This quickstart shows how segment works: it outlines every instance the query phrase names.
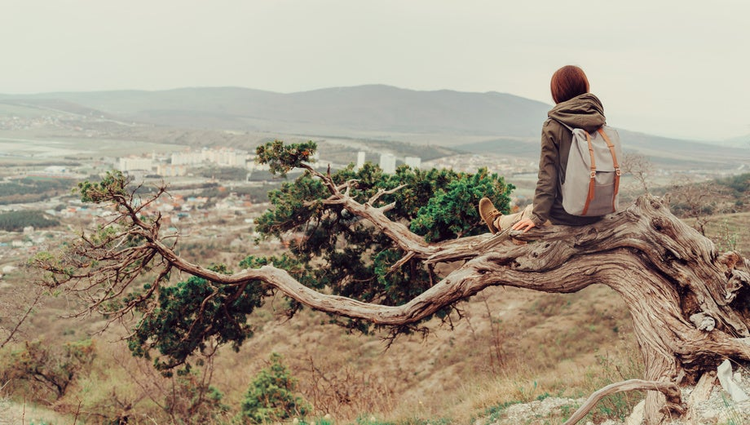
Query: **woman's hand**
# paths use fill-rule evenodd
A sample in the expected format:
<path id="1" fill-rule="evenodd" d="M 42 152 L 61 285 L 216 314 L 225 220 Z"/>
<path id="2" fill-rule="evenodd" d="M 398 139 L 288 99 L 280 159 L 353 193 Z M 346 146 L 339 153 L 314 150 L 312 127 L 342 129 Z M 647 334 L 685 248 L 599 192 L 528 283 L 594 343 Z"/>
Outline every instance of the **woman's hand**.
<path id="1" fill-rule="evenodd" d="M 524 218 L 526 219 L 522 219 L 513 225 L 512 228 L 514 230 L 523 230 L 521 231 L 526 232 L 530 229 L 536 227 L 535 223 L 530 219 L 528 218 Z"/>

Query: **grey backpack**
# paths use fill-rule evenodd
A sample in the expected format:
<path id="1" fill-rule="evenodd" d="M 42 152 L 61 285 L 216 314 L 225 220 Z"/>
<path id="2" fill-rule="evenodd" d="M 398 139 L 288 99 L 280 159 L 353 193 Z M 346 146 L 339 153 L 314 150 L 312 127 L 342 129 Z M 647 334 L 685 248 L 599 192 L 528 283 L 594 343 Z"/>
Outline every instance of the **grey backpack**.
<path id="1" fill-rule="evenodd" d="M 564 179 L 561 172 L 561 185 L 562 207 L 571 215 L 592 217 L 605 215 L 616 211 L 618 206 L 618 194 L 621 171 L 619 166 L 618 159 L 621 155 L 620 137 L 617 131 L 605 125 L 601 127 L 595 132 L 591 134 L 580 128 L 573 128 L 563 123 L 559 122 L 571 131 L 573 136 Z"/>

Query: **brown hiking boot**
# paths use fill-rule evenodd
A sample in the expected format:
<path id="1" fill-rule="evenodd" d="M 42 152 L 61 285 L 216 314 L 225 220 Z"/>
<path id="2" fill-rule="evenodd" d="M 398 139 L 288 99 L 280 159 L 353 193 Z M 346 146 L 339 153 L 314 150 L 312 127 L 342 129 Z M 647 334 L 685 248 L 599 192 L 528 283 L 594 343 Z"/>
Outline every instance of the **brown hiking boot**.
<path id="1" fill-rule="evenodd" d="M 483 197 L 479 203 L 478 210 L 481 217 L 484 221 L 489 229 L 491 233 L 496 234 L 499 230 L 495 225 L 496 219 L 502 216 L 502 213 L 496 209 L 488 197 Z"/>

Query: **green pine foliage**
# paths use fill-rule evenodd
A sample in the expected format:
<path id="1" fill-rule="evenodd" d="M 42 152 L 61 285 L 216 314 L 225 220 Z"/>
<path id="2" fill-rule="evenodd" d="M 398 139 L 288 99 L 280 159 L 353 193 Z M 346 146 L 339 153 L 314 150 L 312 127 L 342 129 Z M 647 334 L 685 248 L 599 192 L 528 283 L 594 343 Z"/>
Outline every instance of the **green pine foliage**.
<path id="1" fill-rule="evenodd" d="M 249 285 L 245 288 L 233 286 L 218 285 L 197 277 L 191 277 L 186 281 L 161 289 L 157 306 L 151 314 L 144 317 L 128 340 L 129 348 L 134 355 L 149 358 L 152 349 L 156 349 L 163 355 L 154 359 L 155 367 L 170 376 L 170 370 L 177 366 L 185 364 L 186 360 L 192 353 L 206 349 L 206 340 L 213 339 L 221 344 L 228 343 L 237 351 L 245 339 L 253 335 L 253 330 L 246 322 L 246 317 L 262 304 L 263 297 L 270 294 L 261 284 Z M 149 283 L 144 289 L 149 290 Z"/>
<path id="2" fill-rule="evenodd" d="M 489 197 L 507 213 L 507 207 L 509 203 L 509 190 L 496 175 L 489 174 L 486 169 L 481 169 L 475 174 L 460 173 L 443 188 L 438 189 L 424 207 L 419 208 L 417 216 L 411 223 L 411 230 L 418 234 L 424 235 L 427 241 L 436 241 L 458 237 L 468 234 L 477 234 L 476 222 L 478 218 L 476 208 L 479 199 L 485 196 Z"/>
<path id="3" fill-rule="evenodd" d="M 391 269 L 405 254 L 388 237 L 373 227 L 371 223 L 354 216 L 339 205 L 330 205 L 322 202 L 330 195 L 322 182 L 308 172 L 292 182 L 284 183 L 281 188 L 268 194 L 274 207 L 256 221 L 258 231 L 267 236 L 286 237 L 290 234 L 297 235 L 290 244 L 290 257 L 307 266 L 303 277 L 304 283 L 317 289 L 330 288 L 333 293 L 369 302 L 376 301 L 388 305 L 397 305 L 406 302 L 430 287 L 438 278 L 417 260 L 409 261 L 397 270 Z M 355 170 L 351 165 L 331 176 L 337 186 L 355 180 L 350 195 L 361 203 L 365 203 L 380 190 L 390 191 L 402 185 L 400 190 L 382 196 L 376 206 L 393 203 L 395 207 L 386 213 L 391 220 L 410 226 L 411 230 L 432 242 L 483 233 L 487 231 L 478 214 L 476 206 L 480 198 L 487 195 L 503 212 L 508 212 L 512 185 L 506 184 L 502 178 L 484 169 L 475 174 L 459 173 L 447 169 L 415 170 L 405 166 L 399 167 L 393 175 L 384 174 L 377 166 L 367 163 L 361 170 Z M 294 144 L 287 149 L 296 149 Z"/>
<path id="4" fill-rule="evenodd" d="M 311 141 L 286 147 L 282 141 L 277 140 L 258 147 L 256 151 L 258 162 L 269 165 L 271 173 L 283 176 L 294 168 L 299 168 L 304 162 L 310 162 L 312 157 L 317 149 L 317 145 Z"/>
<path id="5" fill-rule="evenodd" d="M 264 423 L 277 422 L 297 416 L 305 416 L 310 412 L 311 406 L 302 398 L 294 394 L 297 386 L 297 379 L 292 376 L 290 371 L 283 363 L 283 358 L 280 354 L 272 353 L 270 357 L 270 365 L 258 373 L 253 380 L 241 405 L 241 418 L 243 423 Z"/>
<path id="6" fill-rule="evenodd" d="M 76 191 L 80 193 L 83 202 L 99 203 L 111 199 L 111 194 L 126 196 L 127 192 L 125 188 L 128 183 L 128 179 L 119 171 L 112 171 L 107 173 L 105 177 L 101 181 L 92 183 L 88 181 L 78 183 Z"/>

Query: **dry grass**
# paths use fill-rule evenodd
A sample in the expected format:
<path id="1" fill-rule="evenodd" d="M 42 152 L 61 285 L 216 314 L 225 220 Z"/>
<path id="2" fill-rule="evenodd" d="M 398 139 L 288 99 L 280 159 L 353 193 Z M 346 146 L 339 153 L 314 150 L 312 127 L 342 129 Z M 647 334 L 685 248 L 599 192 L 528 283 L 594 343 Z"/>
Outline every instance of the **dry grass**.
<path id="1" fill-rule="evenodd" d="M 586 396 L 607 383 L 640 375 L 640 364 L 628 313 L 618 297 L 613 297 L 610 289 L 602 287 L 592 287 L 578 293 L 567 295 L 530 293 L 518 306 L 517 311 L 504 326 L 510 338 L 505 343 L 506 362 L 502 370 L 495 374 L 477 375 L 467 380 L 456 395 L 449 414 L 458 422 L 465 422 L 497 406 L 530 401 L 549 396 L 578 397 Z"/>
<path id="2" fill-rule="evenodd" d="M 712 216 L 707 226 L 706 230 L 707 236 L 713 240 L 719 250 L 723 251 L 730 250 L 735 250 L 744 255 L 750 254 L 750 213 L 737 213 L 733 214 L 728 214 Z"/>
<path id="3" fill-rule="evenodd" d="M 308 400 L 315 400 L 321 414 L 329 413 L 340 423 L 348 423 L 363 415 L 381 420 L 401 423 L 443 418 L 455 423 L 465 423 L 491 407 L 502 403 L 532 400 L 545 394 L 579 397 L 598 389 L 597 377 L 607 376 L 610 364 L 624 363 L 633 354 L 622 347 L 635 346 L 628 312 L 607 287 L 592 287 L 576 294 L 560 295 L 514 289 L 493 288 L 461 305 L 465 319 L 454 322 L 454 328 L 436 321 L 430 324 L 433 332 L 425 338 L 418 336 L 402 336 L 387 350 L 381 335 L 349 334 L 339 327 L 327 323 L 327 315 L 305 310 L 289 322 L 280 314 L 281 298 L 269 304 L 252 319 L 259 332 L 237 353 L 222 348 L 216 358 L 212 384 L 225 393 L 224 403 L 237 409 L 255 373 L 264 368 L 270 352 L 282 353 Z M 138 381 L 154 381 L 160 377 L 149 373 L 148 362 L 131 358 L 119 337 L 124 331 L 114 329 L 97 342 L 99 352 L 91 373 L 80 380 L 64 402 L 66 412 L 73 412 L 81 399 L 84 412 L 117 409 L 113 399 L 132 404 L 140 419 L 145 420 L 146 412 L 158 413 L 158 394 L 139 385 Z M 53 316 L 66 308 L 63 299 L 50 305 L 50 314 L 37 314 L 33 322 L 50 341 L 59 341 L 84 338 L 102 323 L 60 321 Z M 597 355 L 611 359 L 609 366 L 598 361 Z"/>
<path id="4" fill-rule="evenodd" d="M 7 400 L 0 401 L 0 425 L 33 424 L 44 424 L 69 425 L 74 423 L 74 419 L 61 416 L 60 414 L 50 409 L 43 407 L 21 402 L 14 402 Z"/>

